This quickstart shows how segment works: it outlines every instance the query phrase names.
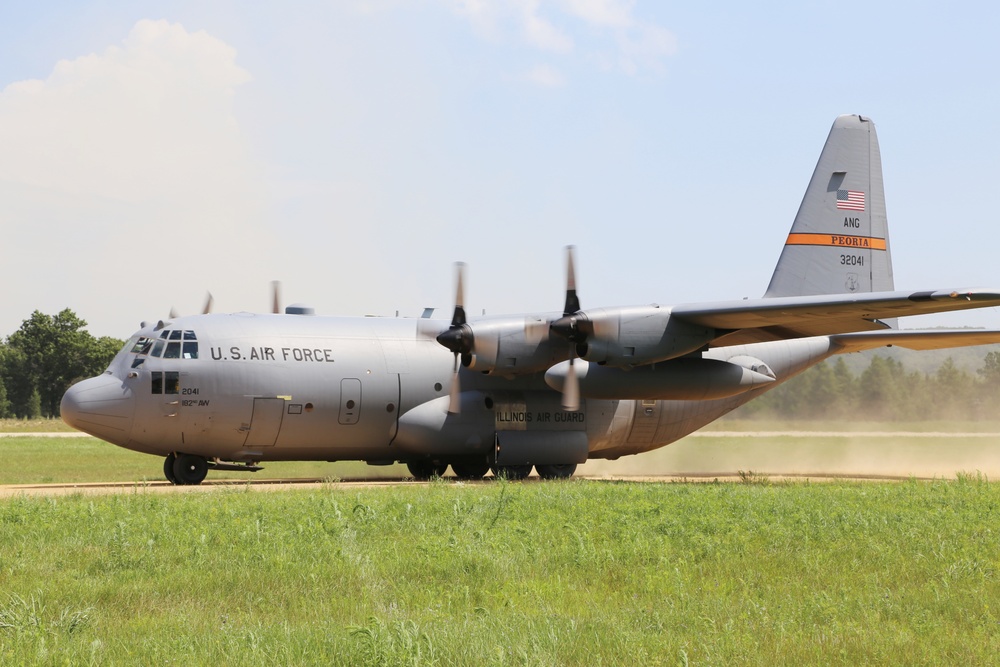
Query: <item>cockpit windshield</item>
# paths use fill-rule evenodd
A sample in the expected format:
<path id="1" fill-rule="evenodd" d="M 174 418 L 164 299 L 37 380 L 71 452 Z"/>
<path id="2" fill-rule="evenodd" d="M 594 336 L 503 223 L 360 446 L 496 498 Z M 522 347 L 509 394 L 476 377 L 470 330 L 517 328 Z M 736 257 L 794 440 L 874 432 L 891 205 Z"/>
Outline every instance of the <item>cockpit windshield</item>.
<path id="1" fill-rule="evenodd" d="M 140 337 L 133 343 L 130 351 L 137 356 L 132 363 L 132 368 L 136 368 L 144 363 L 146 358 L 151 357 L 169 359 L 198 359 L 198 343 L 196 333 L 190 330 L 173 330 L 165 329 L 159 333 L 159 338 Z"/>

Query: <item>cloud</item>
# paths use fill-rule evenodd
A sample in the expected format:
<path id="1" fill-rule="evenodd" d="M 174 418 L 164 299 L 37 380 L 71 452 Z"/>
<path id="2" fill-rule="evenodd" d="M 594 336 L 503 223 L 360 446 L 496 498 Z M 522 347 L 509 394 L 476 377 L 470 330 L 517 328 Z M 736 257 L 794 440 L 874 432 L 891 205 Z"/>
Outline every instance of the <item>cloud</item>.
<path id="1" fill-rule="evenodd" d="M 203 32 L 189 34 L 181 25 L 146 20 L 138 22 L 120 47 L 112 46 L 103 53 L 58 62 L 48 79 L 11 83 L 0 94 L 0 179 L 48 189 L 133 202 L 227 185 L 228 176 L 219 168 L 228 167 L 233 153 L 241 150 L 239 131 L 230 109 L 234 88 L 250 79 L 248 73 L 235 64 L 235 50 Z"/>
<path id="2" fill-rule="evenodd" d="M 636 18 L 633 11 L 635 3 L 630 0 L 556 0 L 545 4 L 545 15 L 542 0 L 509 0 L 505 2 L 491 2 L 487 0 L 446 0 L 455 11 L 469 20 L 476 31 L 495 41 L 503 41 L 504 32 L 513 28 L 525 42 L 538 49 L 567 56 L 591 49 L 590 59 L 601 63 L 603 68 L 617 70 L 633 75 L 642 70 L 661 71 L 663 60 L 677 52 L 676 37 L 668 30 L 653 23 Z M 567 29 L 575 23 L 583 23 L 599 36 L 595 44 L 583 48 Z"/>
<path id="3" fill-rule="evenodd" d="M 500 3 L 483 0 L 448 0 L 455 11 L 469 20 L 478 31 L 489 36 L 493 39 L 500 40 L 505 24 L 512 23 L 522 39 L 536 48 L 557 53 L 567 53 L 573 50 L 573 40 L 540 14 L 540 0 L 512 0 Z"/>
<path id="4" fill-rule="evenodd" d="M 560 87 L 566 85 L 565 77 L 555 68 L 549 65 L 541 64 L 532 68 L 525 73 L 523 77 L 524 80 L 542 87 Z"/>
<path id="5" fill-rule="evenodd" d="M 190 293 L 196 302 L 212 278 L 237 268 L 254 244 L 267 244 L 260 215 L 265 189 L 232 109 L 236 89 L 251 78 L 236 62 L 236 50 L 217 38 L 163 21 L 141 20 L 121 43 L 96 53 L 57 62 L 47 78 L 10 83 L 0 93 L 0 223 L 7 237 L 0 249 L 0 281 L 24 286 L 8 299 L 0 316 L 0 336 L 11 333 L 35 308 L 51 313 L 69 305 L 86 319 L 103 323 L 100 334 L 133 330 L 140 315 L 164 309 L 180 293 Z M 81 306 L 95 302 L 94 295 L 102 295 L 99 308 Z"/>

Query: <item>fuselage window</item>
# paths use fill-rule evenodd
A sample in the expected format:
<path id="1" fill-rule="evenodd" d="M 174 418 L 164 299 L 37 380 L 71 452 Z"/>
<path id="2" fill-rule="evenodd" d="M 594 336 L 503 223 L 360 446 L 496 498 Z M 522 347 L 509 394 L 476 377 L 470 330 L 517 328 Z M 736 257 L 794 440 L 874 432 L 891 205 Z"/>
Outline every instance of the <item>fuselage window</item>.
<path id="1" fill-rule="evenodd" d="M 151 394 L 180 394 L 179 372 L 171 371 L 166 372 L 158 371 L 153 371 L 151 374 Z"/>
<path id="2" fill-rule="evenodd" d="M 181 343 L 178 341 L 172 341 L 167 343 L 165 352 L 162 358 L 169 359 L 177 359 L 181 357 Z"/>
<path id="3" fill-rule="evenodd" d="M 166 344 L 164 340 L 160 339 L 160 340 L 155 341 L 151 352 L 151 356 L 156 357 L 160 357 Z"/>
<path id="4" fill-rule="evenodd" d="M 169 333 L 169 340 L 182 340 L 182 330 L 171 330 Z"/>
<path id="5" fill-rule="evenodd" d="M 187 359 L 198 359 L 198 345 L 197 341 L 184 340 L 182 358 Z"/>

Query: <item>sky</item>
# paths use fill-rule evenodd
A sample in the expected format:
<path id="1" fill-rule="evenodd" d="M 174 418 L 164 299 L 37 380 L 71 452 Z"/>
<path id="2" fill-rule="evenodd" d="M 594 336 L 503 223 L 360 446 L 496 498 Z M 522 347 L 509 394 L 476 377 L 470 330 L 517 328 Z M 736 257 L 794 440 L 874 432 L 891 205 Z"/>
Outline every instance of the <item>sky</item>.
<path id="1" fill-rule="evenodd" d="M 281 280 L 282 302 L 310 304 L 319 315 L 419 315 L 426 306 L 449 318 L 454 296 L 454 261 L 467 262 L 466 308 L 493 314 L 560 310 L 564 299 L 564 246 L 577 246 L 577 286 L 584 307 L 726 300 L 762 296 L 832 122 L 841 113 L 860 113 L 876 121 L 881 148 L 897 290 L 1000 286 L 1000 226 L 992 201 L 1000 171 L 999 4 L 982 2 L 835 5 L 803 2 L 691 3 L 614 0 L 288 0 L 282 3 L 116 0 L 0 2 L 0 339 L 12 333 L 36 310 L 52 314 L 71 307 L 94 335 L 127 338 L 142 322 L 199 311 L 210 291 L 216 312 L 269 311 L 271 280 Z M 905 325 L 1000 326 L 1000 312 L 989 310 L 910 320 Z"/>

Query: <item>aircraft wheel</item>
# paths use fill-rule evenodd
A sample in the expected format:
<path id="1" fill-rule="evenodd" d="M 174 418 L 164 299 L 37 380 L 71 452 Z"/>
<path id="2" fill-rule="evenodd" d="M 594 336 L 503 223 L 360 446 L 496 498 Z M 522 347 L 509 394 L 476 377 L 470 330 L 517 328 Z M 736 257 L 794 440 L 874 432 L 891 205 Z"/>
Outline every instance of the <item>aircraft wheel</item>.
<path id="1" fill-rule="evenodd" d="M 176 480 L 175 483 L 181 485 L 198 485 L 205 479 L 208 469 L 207 461 L 203 457 L 185 454 L 180 454 L 176 458 L 173 464 L 173 473 Z"/>
<path id="2" fill-rule="evenodd" d="M 428 460 L 420 460 L 407 463 L 407 467 L 410 473 L 416 480 L 425 481 L 435 477 L 440 477 L 444 475 L 447 470 L 447 464 L 438 464 Z"/>
<path id="3" fill-rule="evenodd" d="M 172 453 L 171 453 L 166 456 L 163 466 L 164 474 L 167 480 L 173 484 L 178 484 L 178 481 L 174 474 L 173 469 L 176 456 Z"/>
<path id="4" fill-rule="evenodd" d="M 568 479 L 574 474 L 577 464 L 550 464 L 548 465 L 539 465 L 535 466 L 537 473 L 544 479 Z"/>
<path id="5" fill-rule="evenodd" d="M 477 462 L 475 461 L 465 461 L 463 462 L 454 462 L 451 464 L 454 472 L 459 479 L 466 480 L 481 480 L 490 469 L 486 461 Z"/>
<path id="6" fill-rule="evenodd" d="M 504 477 L 509 480 L 516 481 L 526 479 L 530 474 L 533 466 L 529 465 L 518 465 L 494 467 L 492 469 L 495 477 Z"/>

